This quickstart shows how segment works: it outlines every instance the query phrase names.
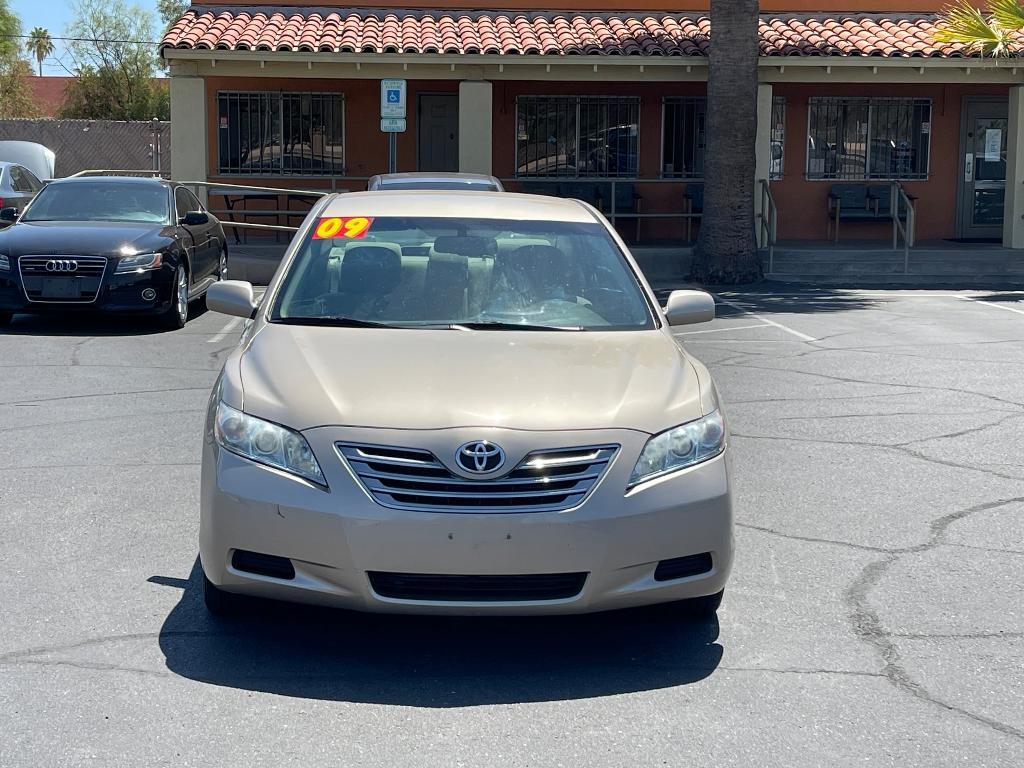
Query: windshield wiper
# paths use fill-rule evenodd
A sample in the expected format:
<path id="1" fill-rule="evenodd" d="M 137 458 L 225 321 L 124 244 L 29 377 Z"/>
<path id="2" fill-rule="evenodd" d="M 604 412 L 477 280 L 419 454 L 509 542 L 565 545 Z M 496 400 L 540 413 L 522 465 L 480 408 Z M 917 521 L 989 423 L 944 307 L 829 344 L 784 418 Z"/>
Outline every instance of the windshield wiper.
<path id="1" fill-rule="evenodd" d="M 470 321 L 451 324 L 450 328 L 458 330 L 501 330 L 524 331 L 584 331 L 583 326 L 553 326 L 534 324 L 527 324 L 497 321 Z"/>
<path id="2" fill-rule="evenodd" d="M 286 317 L 272 318 L 269 322 L 278 324 L 312 326 L 360 328 L 401 328 L 406 327 L 342 316 L 296 316 L 292 317 Z"/>

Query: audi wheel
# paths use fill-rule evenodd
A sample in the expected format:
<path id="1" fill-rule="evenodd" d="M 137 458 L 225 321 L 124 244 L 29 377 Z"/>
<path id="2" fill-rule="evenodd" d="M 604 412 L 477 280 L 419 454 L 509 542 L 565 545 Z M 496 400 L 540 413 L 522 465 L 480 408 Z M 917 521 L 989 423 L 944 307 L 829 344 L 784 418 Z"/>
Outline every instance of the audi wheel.
<path id="1" fill-rule="evenodd" d="M 169 330 L 177 330 L 183 328 L 187 322 L 189 309 L 189 279 L 188 272 L 183 264 L 179 264 L 176 269 L 173 282 L 173 295 L 169 306 L 160 318 L 161 325 Z"/>
<path id="2" fill-rule="evenodd" d="M 218 280 L 228 280 L 228 257 L 226 246 L 221 250 L 218 267 Z"/>

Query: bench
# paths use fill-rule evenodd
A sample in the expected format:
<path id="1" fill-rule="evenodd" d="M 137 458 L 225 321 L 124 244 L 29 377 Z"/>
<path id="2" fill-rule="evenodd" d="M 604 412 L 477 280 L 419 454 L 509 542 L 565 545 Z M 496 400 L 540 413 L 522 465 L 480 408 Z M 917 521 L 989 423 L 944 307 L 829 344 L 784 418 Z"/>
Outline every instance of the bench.
<path id="1" fill-rule="evenodd" d="M 888 184 L 881 185 L 853 184 L 837 184 L 832 186 L 828 198 L 828 219 L 827 238 L 839 242 L 839 221 L 867 221 L 871 222 L 892 221 L 892 187 Z M 900 213 L 900 220 L 905 219 L 906 213 Z M 917 199 L 908 195 L 911 201 Z"/>

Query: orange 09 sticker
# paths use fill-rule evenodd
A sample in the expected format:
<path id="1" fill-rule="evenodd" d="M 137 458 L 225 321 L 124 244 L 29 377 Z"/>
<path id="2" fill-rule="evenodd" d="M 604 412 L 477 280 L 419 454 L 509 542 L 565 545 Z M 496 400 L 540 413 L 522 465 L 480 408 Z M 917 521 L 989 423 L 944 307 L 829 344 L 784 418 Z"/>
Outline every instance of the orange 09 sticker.
<path id="1" fill-rule="evenodd" d="M 313 239 L 333 239 L 337 238 L 360 239 L 364 238 L 370 229 L 374 217 L 357 217 L 330 217 L 320 219 L 314 231 Z"/>

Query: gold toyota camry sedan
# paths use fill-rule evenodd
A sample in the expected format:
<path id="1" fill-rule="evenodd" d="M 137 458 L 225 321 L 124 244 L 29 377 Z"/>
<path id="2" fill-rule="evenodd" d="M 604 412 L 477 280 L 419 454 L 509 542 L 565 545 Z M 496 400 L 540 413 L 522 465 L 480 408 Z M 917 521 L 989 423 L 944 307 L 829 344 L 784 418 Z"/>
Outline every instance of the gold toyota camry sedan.
<path id="1" fill-rule="evenodd" d="M 677 344 L 670 327 L 713 319 L 714 300 L 702 291 L 675 291 L 662 309 L 625 245 L 598 211 L 578 201 L 504 193 L 393 190 L 326 196 L 309 213 L 259 304 L 249 283 L 226 281 L 210 286 L 207 302 L 214 310 L 251 319 L 239 346 L 226 361 L 210 399 L 203 451 L 200 548 L 206 606 L 216 614 L 239 608 L 239 594 L 382 612 L 473 614 L 577 613 L 672 602 L 691 613 L 708 615 L 718 609 L 734 551 L 727 432 L 716 389 L 708 371 Z"/>

